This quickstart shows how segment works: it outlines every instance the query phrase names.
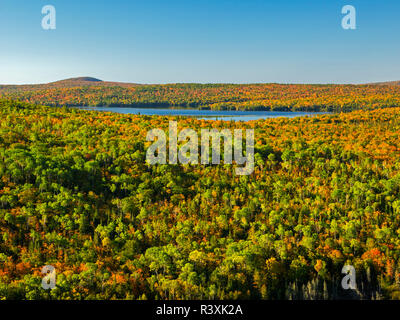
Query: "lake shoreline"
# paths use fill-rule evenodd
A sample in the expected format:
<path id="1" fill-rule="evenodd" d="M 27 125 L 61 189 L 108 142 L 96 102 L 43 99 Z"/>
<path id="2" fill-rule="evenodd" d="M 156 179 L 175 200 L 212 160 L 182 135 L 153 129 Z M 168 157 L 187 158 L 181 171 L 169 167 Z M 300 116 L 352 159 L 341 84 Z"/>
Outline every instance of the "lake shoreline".
<path id="1" fill-rule="evenodd" d="M 123 114 L 131 114 L 147 116 L 167 116 L 188 117 L 192 117 L 198 119 L 210 120 L 239 121 L 247 121 L 263 119 L 283 117 L 287 118 L 322 115 L 327 114 L 332 114 L 331 112 L 289 111 L 270 111 L 236 110 L 209 110 L 189 108 L 150 108 L 146 107 L 142 108 L 138 107 L 109 107 L 103 106 L 101 107 L 68 107 L 88 111 L 113 112 Z"/>
<path id="2" fill-rule="evenodd" d="M 148 104 L 145 103 L 141 104 L 115 104 L 95 106 L 75 105 L 62 105 L 69 108 L 109 108 L 116 109 L 120 108 L 145 109 L 162 109 L 185 110 L 195 110 L 218 111 L 224 111 L 239 112 L 243 111 L 254 112 L 302 112 L 317 113 L 321 112 L 332 113 L 339 111 L 334 108 L 322 106 L 306 107 L 293 108 L 288 106 L 280 107 L 276 107 L 272 109 L 269 107 L 256 107 L 252 109 L 244 109 L 242 110 L 226 108 L 214 109 L 208 106 L 189 106 L 179 105 L 159 104 L 161 103 L 153 104 Z M 61 107 L 60 104 L 56 106 Z"/>

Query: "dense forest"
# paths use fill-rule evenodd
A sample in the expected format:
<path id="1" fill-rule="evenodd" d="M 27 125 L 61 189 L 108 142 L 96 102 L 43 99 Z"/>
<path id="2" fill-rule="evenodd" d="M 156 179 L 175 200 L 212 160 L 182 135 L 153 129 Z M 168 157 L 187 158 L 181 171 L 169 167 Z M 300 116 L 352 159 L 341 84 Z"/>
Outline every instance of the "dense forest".
<path id="1" fill-rule="evenodd" d="M 42 106 L 2 99 L 0 109 L 0 299 L 334 299 L 343 297 L 377 299 L 400 299 L 400 145 L 400 108 L 386 108 L 301 118 L 282 118 L 244 122 L 212 121 L 177 117 L 179 130 L 189 127 L 198 131 L 202 128 L 253 128 L 255 132 L 255 170 L 251 176 L 234 176 L 234 165 L 148 165 L 145 160 L 147 146 L 146 133 L 153 128 L 163 128 L 167 132 L 169 117 L 127 115 Z M 20 93 L 26 101 L 52 102 L 56 97 L 67 104 L 102 104 L 113 95 L 116 101 L 130 103 L 144 99 L 155 102 L 207 104 L 213 108 L 220 104 L 240 102 L 246 109 L 262 104 L 266 96 L 265 85 L 239 86 L 210 85 L 201 95 L 197 85 L 159 86 L 154 92 L 145 86 L 127 96 L 123 91 L 97 91 L 97 87 Z M 282 96 L 294 106 L 315 96 L 314 101 L 328 99 L 335 106 L 344 106 L 361 101 L 369 106 L 398 105 L 399 94 L 386 87 L 379 93 L 370 87 L 334 86 L 305 87 L 300 93 L 288 85 Z M 346 264 L 354 265 L 357 273 L 357 289 L 349 293 L 341 289 L 341 269 Z M 56 289 L 46 291 L 41 288 L 41 267 L 52 264 L 58 272 Z M 282 86 L 271 85 L 267 95 L 276 95 Z M 183 93 L 174 101 L 167 100 L 171 91 Z M 346 97 L 348 90 L 361 90 L 364 94 Z"/>
<path id="2" fill-rule="evenodd" d="M 6 98 L 32 103 L 54 106 L 132 106 L 201 108 L 217 110 L 257 110 L 294 111 L 350 111 L 360 109 L 374 109 L 384 107 L 400 107 L 400 87 L 396 85 L 381 85 L 377 84 L 363 85 L 314 85 L 292 84 L 182 84 L 144 85 L 110 82 L 104 82 L 97 79 L 89 80 L 93 78 L 76 78 L 79 80 L 66 80 L 42 85 L 0 86 L 0 95 Z"/>

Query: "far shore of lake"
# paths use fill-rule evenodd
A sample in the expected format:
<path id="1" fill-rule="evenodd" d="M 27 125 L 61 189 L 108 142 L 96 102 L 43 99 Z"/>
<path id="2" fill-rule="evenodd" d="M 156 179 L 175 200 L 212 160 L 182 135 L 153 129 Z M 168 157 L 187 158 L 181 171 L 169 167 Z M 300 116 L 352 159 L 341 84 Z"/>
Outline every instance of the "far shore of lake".
<path id="1" fill-rule="evenodd" d="M 200 109 L 176 107 L 127 107 L 113 106 L 91 107 L 89 106 L 85 107 L 79 106 L 81 107 L 74 107 L 82 110 L 112 112 L 124 114 L 131 114 L 146 115 L 150 116 L 154 115 L 161 116 L 179 116 L 194 117 L 198 119 L 213 120 L 238 121 L 246 121 L 271 118 L 284 117 L 289 118 L 307 116 L 313 116 L 325 114 L 330 114 L 330 112 L 290 111 L 259 111 L 227 110 L 220 110 Z"/>

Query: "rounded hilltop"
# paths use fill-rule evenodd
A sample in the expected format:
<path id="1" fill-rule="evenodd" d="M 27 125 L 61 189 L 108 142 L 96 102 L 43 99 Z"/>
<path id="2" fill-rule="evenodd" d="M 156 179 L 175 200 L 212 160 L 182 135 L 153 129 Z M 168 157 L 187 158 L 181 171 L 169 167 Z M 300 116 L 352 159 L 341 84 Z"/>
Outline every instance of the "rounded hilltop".
<path id="1" fill-rule="evenodd" d="M 66 88 L 65 87 L 91 86 L 114 87 L 134 87 L 139 85 L 140 84 L 130 83 L 116 82 L 108 81 L 104 81 L 97 78 L 84 76 L 85 77 L 75 77 L 48 83 L 43 85 L 47 88 L 60 87 Z"/>
<path id="2" fill-rule="evenodd" d="M 52 83 L 69 82 L 103 82 L 102 80 L 92 77 L 76 77 L 74 78 L 70 78 L 57 81 L 56 81 Z"/>
<path id="3" fill-rule="evenodd" d="M 81 77 L 76 77 L 64 79 L 40 85 L 40 87 L 49 88 L 61 88 L 71 87 L 92 86 L 101 86 L 107 84 L 104 81 L 97 78 L 85 76 Z"/>

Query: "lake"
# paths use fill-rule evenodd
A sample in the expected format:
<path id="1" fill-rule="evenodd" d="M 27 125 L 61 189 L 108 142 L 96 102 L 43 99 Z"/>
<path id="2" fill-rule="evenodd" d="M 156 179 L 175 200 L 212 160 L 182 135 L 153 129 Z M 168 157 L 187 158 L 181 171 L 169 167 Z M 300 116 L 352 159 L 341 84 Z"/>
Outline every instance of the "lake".
<path id="1" fill-rule="evenodd" d="M 84 110 L 105 111 L 126 114 L 154 115 L 163 116 L 181 116 L 194 117 L 198 119 L 212 120 L 239 121 L 246 121 L 271 118 L 284 117 L 289 118 L 307 116 L 313 116 L 321 114 L 330 114 L 327 112 L 294 112 L 272 111 L 222 111 L 210 110 L 163 108 L 145 108 L 123 107 L 76 107 Z"/>

